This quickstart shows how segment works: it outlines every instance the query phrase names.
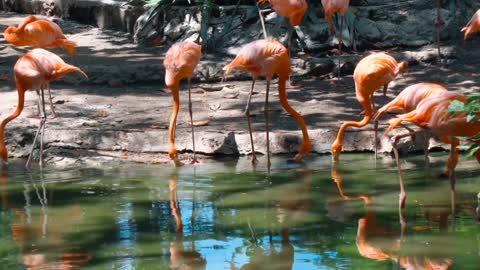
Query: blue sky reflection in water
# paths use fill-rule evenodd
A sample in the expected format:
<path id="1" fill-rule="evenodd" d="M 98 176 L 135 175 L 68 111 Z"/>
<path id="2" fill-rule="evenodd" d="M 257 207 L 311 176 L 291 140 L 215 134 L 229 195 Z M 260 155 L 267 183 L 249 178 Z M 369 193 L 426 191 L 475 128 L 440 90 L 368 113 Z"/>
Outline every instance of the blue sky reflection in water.
<path id="1" fill-rule="evenodd" d="M 408 197 L 404 214 L 405 226 L 401 226 L 398 208 L 398 177 L 393 159 L 385 157 L 375 163 L 371 154 L 342 155 L 342 165 L 331 167 L 330 157 L 310 157 L 304 166 L 291 165 L 285 158 L 275 157 L 272 173 L 269 177 L 261 166 L 254 173 L 248 159 L 221 161 L 207 161 L 201 166 L 177 168 L 166 165 L 142 165 L 134 164 L 112 167 L 57 171 L 48 169 L 41 173 L 25 174 L 20 161 L 0 172 L 1 209 L 0 216 L 0 258 L 3 269 L 256 269 L 477 269 L 480 264 L 480 228 L 476 211 L 480 189 L 480 168 L 475 161 L 461 161 L 458 167 L 454 209 L 448 180 L 438 178 L 448 157 L 444 154 L 434 153 L 431 158 L 432 168 L 426 173 L 422 155 L 403 160 Z"/>

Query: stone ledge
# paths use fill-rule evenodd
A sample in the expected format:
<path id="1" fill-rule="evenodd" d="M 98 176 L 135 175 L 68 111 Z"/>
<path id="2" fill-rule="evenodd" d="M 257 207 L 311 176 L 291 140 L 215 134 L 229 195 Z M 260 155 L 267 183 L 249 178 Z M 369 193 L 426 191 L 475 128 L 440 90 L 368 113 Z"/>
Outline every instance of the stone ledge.
<path id="1" fill-rule="evenodd" d="M 64 149 L 99 152 L 103 151 L 132 153 L 138 155 L 144 154 L 148 156 L 157 153 L 168 153 L 168 130 L 113 130 L 91 129 L 47 129 L 44 138 L 45 148 Z M 252 153 L 248 132 L 224 131 L 215 131 L 206 129 L 196 130 L 196 147 L 197 153 L 205 155 L 247 155 Z M 300 131 L 279 131 L 275 130 L 270 133 L 271 143 L 270 149 L 272 154 L 291 154 L 296 153 L 302 140 Z M 363 129 L 345 133 L 343 149 L 346 152 L 374 152 L 373 131 Z M 7 133 L 9 153 L 11 157 L 27 157 L 29 148 L 21 146 L 32 142 L 36 128 L 30 128 L 16 127 L 15 134 L 11 134 L 11 128 Z M 312 153 L 323 154 L 329 154 L 331 145 L 335 138 L 337 130 L 321 129 L 310 129 L 309 134 L 312 139 L 313 148 Z M 176 137 L 176 144 L 178 152 L 192 152 L 191 135 L 188 128 L 177 128 Z M 399 144 L 400 152 L 405 153 L 423 151 L 423 136 L 419 134 L 415 143 L 411 142 L 409 138 L 403 139 Z M 264 132 L 253 132 L 256 152 L 266 154 L 266 139 Z M 390 153 L 392 149 L 388 138 L 381 138 L 378 149 L 380 153 Z M 449 149 L 432 138 L 430 144 L 430 149 Z M 392 135 L 400 133 L 396 131 Z"/>

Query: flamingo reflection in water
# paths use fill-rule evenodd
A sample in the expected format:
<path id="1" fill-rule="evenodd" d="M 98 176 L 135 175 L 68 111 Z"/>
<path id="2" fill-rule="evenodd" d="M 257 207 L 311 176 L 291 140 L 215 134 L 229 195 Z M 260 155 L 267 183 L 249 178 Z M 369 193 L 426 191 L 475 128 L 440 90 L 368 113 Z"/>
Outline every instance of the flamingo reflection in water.
<path id="1" fill-rule="evenodd" d="M 391 228 L 381 223 L 377 216 L 377 210 L 375 205 L 371 196 L 366 195 L 352 196 L 346 195 L 343 188 L 343 179 L 338 169 L 335 165 L 332 169 L 331 175 L 337 186 L 340 195 L 345 202 L 361 200 L 364 202 L 366 211 L 364 216 L 358 220 L 358 226 L 356 240 L 357 248 L 361 256 L 373 260 L 384 261 L 389 259 L 396 262 L 402 269 L 414 270 L 427 269 L 444 270 L 449 269 L 453 262 L 451 257 L 443 254 L 435 256 L 438 252 L 439 245 L 435 245 L 433 237 L 428 246 L 421 243 L 417 235 L 414 240 L 405 236 L 407 225 L 407 220 L 400 210 L 400 230 Z M 440 209 L 430 209 L 425 216 L 429 222 L 438 223 L 440 231 L 445 231 L 448 224 L 443 221 L 448 220 L 449 211 Z M 415 230 L 423 230 L 422 226 L 414 227 Z M 421 244 L 421 248 L 417 247 Z"/>
<path id="2" fill-rule="evenodd" d="M 269 231 L 269 250 L 264 249 L 258 245 L 256 233 L 250 225 L 252 236 L 255 246 L 254 254 L 250 258 L 249 263 L 242 265 L 241 270 L 260 269 L 283 269 L 288 270 L 293 269 L 294 259 L 295 254 L 293 245 L 290 239 L 290 229 L 297 224 L 301 224 L 307 217 L 311 202 L 310 195 L 311 194 L 313 173 L 311 170 L 305 170 L 299 173 L 303 181 L 296 181 L 281 189 L 278 193 L 271 194 L 267 197 L 279 198 L 274 203 L 277 220 L 279 228 L 279 233 L 281 237 L 281 249 L 277 251 L 273 242 L 273 237 Z M 233 261 L 231 264 L 231 270 L 237 269 Z"/>
<path id="3" fill-rule="evenodd" d="M 9 200 L 8 189 L 8 178 L 7 171 L 0 171 L 0 182 L 1 200 L 3 208 L 11 210 L 18 221 L 11 223 L 11 230 L 12 238 L 20 249 L 21 253 L 21 263 L 29 270 L 58 269 L 69 269 L 67 270 L 79 269 L 91 260 L 91 255 L 77 247 L 70 246 L 66 240 L 70 234 L 75 231 L 75 227 L 82 218 L 82 210 L 78 205 L 72 206 L 60 211 L 48 211 L 48 201 L 47 196 L 48 192 L 42 179 L 38 182 L 32 179 L 24 184 L 25 206 L 17 207 Z M 29 197 L 33 193 L 38 199 L 41 205 L 40 212 L 35 211 L 35 207 L 31 206 L 32 198 Z M 22 207 L 25 211 L 21 211 Z"/>
<path id="4" fill-rule="evenodd" d="M 178 179 L 177 174 L 172 174 L 170 177 L 169 187 L 170 193 L 170 207 L 175 220 L 177 235 L 175 241 L 170 243 L 170 255 L 171 265 L 172 269 L 205 269 L 207 264 L 207 260 L 202 257 L 200 253 L 195 250 L 195 244 L 193 241 L 191 250 L 187 250 L 184 246 L 184 237 L 183 224 L 181 214 L 181 210 L 179 202 L 177 196 L 177 185 Z"/>

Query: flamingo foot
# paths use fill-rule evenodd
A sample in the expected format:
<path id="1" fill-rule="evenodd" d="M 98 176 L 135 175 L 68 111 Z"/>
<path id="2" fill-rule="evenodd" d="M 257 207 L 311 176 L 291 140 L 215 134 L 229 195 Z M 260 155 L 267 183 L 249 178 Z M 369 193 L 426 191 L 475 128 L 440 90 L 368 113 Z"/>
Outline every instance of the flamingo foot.
<path id="1" fill-rule="evenodd" d="M 336 78 L 338 79 L 333 79 L 328 82 L 329 84 L 334 86 L 337 87 L 345 87 L 347 86 L 346 82 L 343 82 L 345 81 L 338 77 Z"/>
<path id="2" fill-rule="evenodd" d="M 178 153 L 176 149 L 177 148 L 171 147 L 170 151 L 169 152 L 169 156 L 170 158 L 173 162 L 176 167 L 179 167 L 185 165 L 179 160 L 178 155 Z"/>
<path id="3" fill-rule="evenodd" d="M 446 172 L 442 172 L 439 176 L 439 178 L 440 178 L 444 179 L 449 178 L 450 174 L 450 172 L 448 171 L 444 171 Z"/>
<path id="4" fill-rule="evenodd" d="M 255 155 L 253 155 L 252 158 L 251 162 L 254 167 L 256 167 L 257 166 L 259 162 Z"/>
<path id="5" fill-rule="evenodd" d="M 48 119 L 52 119 L 52 120 L 57 118 L 59 116 L 55 113 L 52 113 L 51 117 Z"/>
<path id="6" fill-rule="evenodd" d="M 307 154 L 303 154 L 299 153 L 294 157 L 294 161 L 298 163 L 303 162 L 303 160 L 306 155 Z"/>
<path id="7" fill-rule="evenodd" d="M 299 89 L 303 87 L 303 85 L 301 83 L 297 82 L 295 82 L 289 81 L 287 84 L 286 88 L 289 89 Z"/>
<path id="8" fill-rule="evenodd" d="M 191 159 L 193 160 L 189 163 L 192 165 L 196 164 L 200 164 L 201 163 L 198 159 L 194 158 L 195 159 Z"/>

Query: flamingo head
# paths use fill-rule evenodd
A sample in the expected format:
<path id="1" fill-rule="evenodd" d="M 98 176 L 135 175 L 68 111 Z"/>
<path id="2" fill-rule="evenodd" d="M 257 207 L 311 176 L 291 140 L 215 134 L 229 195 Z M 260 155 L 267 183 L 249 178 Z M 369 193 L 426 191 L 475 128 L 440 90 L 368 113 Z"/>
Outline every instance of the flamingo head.
<path id="1" fill-rule="evenodd" d="M 340 162 L 339 161 L 340 152 L 342 151 L 342 144 L 341 144 L 336 141 L 332 144 L 331 150 L 332 154 L 332 161 L 336 163 Z"/>
<path id="2" fill-rule="evenodd" d="M 13 26 L 9 26 L 4 32 L 4 37 L 7 42 L 12 43 L 17 41 L 18 40 L 18 36 L 16 32 L 17 30 L 17 28 Z"/>
<path id="3" fill-rule="evenodd" d="M 176 70 L 171 70 L 167 69 L 165 72 L 165 85 L 170 89 L 174 88 L 174 87 L 179 85 L 180 81 L 178 72 L 174 71 Z"/>
<path id="4" fill-rule="evenodd" d="M 297 162 L 301 162 L 304 158 L 304 157 L 308 155 L 309 151 L 310 153 L 313 147 L 310 140 L 308 139 L 302 144 L 299 150 L 299 153 L 295 156 L 294 160 Z"/>
<path id="5" fill-rule="evenodd" d="M 464 39 L 465 43 L 468 39 L 471 33 L 471 31 L 470 26 L 469 28 L 468 26 L 463 28 L 462 27 L 461 32 L 465 32 L 464 37 Z"/>
<path id="6" fill-rule="evenodd" d="M 408 75 L 409 70 L 408 69 L 408 63 L 404 61 L 403 61 L 399 63 L 397 68 L 398 70 L 397 74 L 399 73 L 401 74 L 404 79 L 406 75 Z"/>

